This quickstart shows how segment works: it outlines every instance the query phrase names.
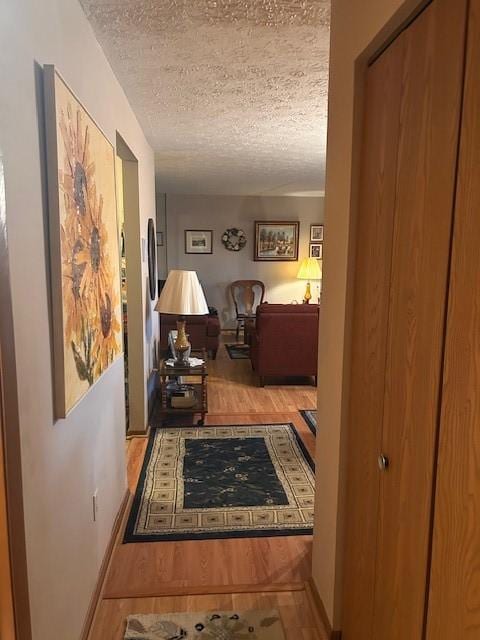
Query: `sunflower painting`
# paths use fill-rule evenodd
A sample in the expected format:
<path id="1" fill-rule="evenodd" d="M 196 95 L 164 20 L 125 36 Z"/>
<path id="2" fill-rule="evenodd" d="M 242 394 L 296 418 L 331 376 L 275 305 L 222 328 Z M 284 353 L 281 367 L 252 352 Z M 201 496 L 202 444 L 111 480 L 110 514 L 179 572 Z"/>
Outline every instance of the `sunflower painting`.
<path id="1" fill-rule="evenodd" d="M 119 263 L 115 193 L 114 150 L 109 142 L 51 65 L 45 67 L 45 88 L 52 270 L 52 295 L 54 322 L 54 339 L 57 417 L 64 417 L 122 352 Z"/>

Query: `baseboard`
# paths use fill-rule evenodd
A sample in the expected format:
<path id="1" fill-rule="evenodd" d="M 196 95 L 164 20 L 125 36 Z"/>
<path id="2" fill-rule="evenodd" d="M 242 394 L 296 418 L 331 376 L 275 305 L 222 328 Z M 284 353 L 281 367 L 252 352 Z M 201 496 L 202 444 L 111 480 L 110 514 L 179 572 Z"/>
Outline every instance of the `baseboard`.
<path id="1" fill-rule="evenodd" d="M 113 525 L 110 539 L 105 552 L 99 572 L 96 584 L 90 603 L 85 620 L 81 635 L 79 640 L 88 640 L 97 608 L 101 599 L 104 583 L 117 538 L 130 497 L 130 492 L 127 487 Z"/>
<path id="2" fill-rule="evenodd" d="M 311 607 L 325 629 L 330 640 L 341 640 L 342 636 L 342 632 L 338 630 L 333 630 L 322 600 L 312 577 L 305 583 L 305 590 L 311 604 Z"/>
<path id="3" fill-rule="evenodd" d="M 127 431 L 126 438 L 127 440 L 133 437 L 148 437 L 150 432 L 150 425 L 146 425 L 148 426 L 144 429 L 128 429 Z"/>

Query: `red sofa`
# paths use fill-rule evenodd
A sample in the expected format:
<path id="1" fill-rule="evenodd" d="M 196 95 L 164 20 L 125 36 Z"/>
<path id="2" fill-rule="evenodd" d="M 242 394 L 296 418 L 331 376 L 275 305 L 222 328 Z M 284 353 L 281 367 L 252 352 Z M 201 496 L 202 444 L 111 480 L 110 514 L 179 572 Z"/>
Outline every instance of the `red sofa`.
<path id="1" fill-rule="evenodd" d="M 274 304 L 262 304 L 257 309 L 255 326 L 251 328 L 249 338 L 252 367 L 260 377 L 260 385 L 264 386 L 266 376 L 314 376 L 316 384 L 317 368 L 319 313 L 319 306 L 311 304 L 288 304 L 284 305 Z"/>
<path id="2" fill-rule="evenodd" d="M 213 315 L 206 315 L 204 316 L 190 316 L 186 317 L 186 331 L 193 349 L 196 350 L 206 349 L 212 359 L 215 359 L 219 345 L 220 325 L 218 317 Z M 160 314 L 160 346 L 162 351 L 168 350 L 168 335 L 171 330 L 176 330 L 176 322 L 179 316 L 174 315 Z"/>

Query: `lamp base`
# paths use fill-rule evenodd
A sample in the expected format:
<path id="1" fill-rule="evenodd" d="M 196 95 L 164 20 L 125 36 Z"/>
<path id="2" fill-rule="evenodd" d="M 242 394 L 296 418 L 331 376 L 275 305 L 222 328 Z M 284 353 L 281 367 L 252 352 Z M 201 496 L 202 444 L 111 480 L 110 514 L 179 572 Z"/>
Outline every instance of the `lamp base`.
<path id="1" fill-rule="evenodd" d="M 174 343 L 176 357 L 175 362 L 175 366 L 185 367 L 189 367 L 189 357 L 191 350 L 191 346 L 186 333 L 186 321 L 183 317 L 179 320 L 177 320 L 177 336 Z"/>
<path id="2" fill-rule="evenodd" d="M 306 304 L 309 304 L 312 297 L 311 293 L 311 289 L 310 282 L 307 282 L 306 289 L 303 301 L 305 305 Z"/>

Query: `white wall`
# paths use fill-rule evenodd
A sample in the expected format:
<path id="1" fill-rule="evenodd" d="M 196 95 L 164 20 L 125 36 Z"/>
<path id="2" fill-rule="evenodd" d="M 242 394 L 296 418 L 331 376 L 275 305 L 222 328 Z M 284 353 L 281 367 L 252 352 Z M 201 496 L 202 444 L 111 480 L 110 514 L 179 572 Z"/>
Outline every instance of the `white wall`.
<path id="1" fill-rule="evenodd" d="M 76 0 L 0 0 L 0 78 L 0 151 L 4 155 L 10 261 L 21 430 L 22 460 L 29 582 L 34 640 L 78 640 L 114 519 L 125 491 L 123 359 L 117 360 L 66 419 L 55 422 L 53 417 L 49 270 L 41 84 L 41 64 L 54 63 L 113 144 L 118 130 L 139 161 L 140 186 L 140 211 L 142 235 L 146 236 L 147 220 L 155 212 L 153 154 Z M 149 364 L 157 330 L 143 292 L 143 310 L 148 322 L 145 327 L 145 381 L 149 374 Z M 95 524 L 92 520 L 92 494 L 98 487 L 99 517 Z M 147 277 L 144 263 L 144 284 Z"/>
<path id="2" fill-rule="evenodd" d="M 227 286 L 236 279 L 259 279 L 266 284 L 266 300 L 271 303 L 289 303 L 294 299 L 301 303 L 305 290 L 305 282 L 296 279 L 300 262 L 309 252 L 310 225 L 323 223 L 323 198 L 292 197 L 228 196 L 191 196 L 167 195 L 167 252 L 169 269 L 189 269 L 197 271 L 204 288 L 208 304 L 217 307 L 223 329 L 233 327 L 233 307 Z M 253 261 L 254 243 L 254 220 L 283 220 L 300 221 L 299 262 L 257 262 Z M 213 255 L 197 255 L 185 254 L 184 233 L 185 229 L 213 229 Z M 226 229 L 233 227 L 241 228 L 247 233 L 247 244 L 239 253 L 226 250 L 221 241 L 221 236 Z M 316 290 L 314 286 L 312 292 L 315 298 Z"/>
<path id="3" fill-rule="evenodd" d="M 318 416 L 320 426 L 317 432 L 315 528 L 313 551 L 313 577 L 329 618 L 335 629 L 341 628 L 341 610 L 345 468 L 345 431 L 347 411 L 349 369 L 350 307 L 352 296 L 352 267 L 354 259 L 355 203 L 356 176 L 353 169 L 358 151 L 361 131 L 363 72 L 369 59 L 396 30 L 419 4 L 419 0 L 333 0 L 332 5 L 326 197 L 325 202 L 325 223 L 328 233 L 323 262 L 323 287 L 320 326 L 319 355 Z"/>

